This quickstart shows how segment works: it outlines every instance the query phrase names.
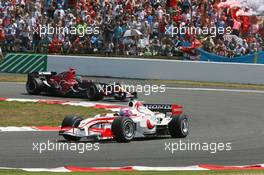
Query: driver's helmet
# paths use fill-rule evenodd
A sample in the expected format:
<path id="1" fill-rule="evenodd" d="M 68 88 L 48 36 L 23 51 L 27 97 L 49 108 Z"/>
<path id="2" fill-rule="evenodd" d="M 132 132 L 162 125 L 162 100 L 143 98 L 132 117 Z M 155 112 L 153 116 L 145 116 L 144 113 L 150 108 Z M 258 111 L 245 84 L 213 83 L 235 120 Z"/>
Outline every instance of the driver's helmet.
<path id="1" fill-rule="evenodd" d="M 76 69 L 72 67 L 70 67 L 68 72 L 69 72 L 74 75 L 76 74 Z"/>
<path id="2" fill-rule="evenodd" d="M 131 110 L 128 108 L 127 108 L 120 109 L 120 113 L 119 111 L 120 116 L 124 116 L 128 117 L 132 115 L 133 114 Z"/>

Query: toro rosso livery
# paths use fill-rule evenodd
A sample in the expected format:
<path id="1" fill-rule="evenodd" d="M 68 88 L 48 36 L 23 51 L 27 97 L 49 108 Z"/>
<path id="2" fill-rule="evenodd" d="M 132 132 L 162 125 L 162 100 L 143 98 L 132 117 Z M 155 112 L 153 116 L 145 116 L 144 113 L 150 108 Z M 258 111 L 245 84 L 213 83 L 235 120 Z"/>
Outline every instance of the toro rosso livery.
<path id="1" fill-rule="evenodd" d="M 84 119 L 80 117 L 76 116 L 69 116 L 65 117 L 62 123 L 61 128 L 58 135 L 62 135 L 66 140 L 71 141 L 77 141 L 82 138 L 95 139 L 97 140 L 112 139 L 116 140 L 118 142 L 128 142 L 135 138 L 152 136 L 159 136 L 170 135 L 174 138 L 183 138 L 187 136 L 189 132 L 189 117 L 183 113 L 183 107 L 179 105 L 149 104 L 144 104 L 139 101 L 133 100 L 129 102 L 128 107 L 122 107 L 119 112 L 115 113 L 103 114 L 101 115 L 99 114 L 92 118 Z"/>
<path id="2" fill-rule="evenodd" d="M 113 97 L 118 100 L 124 100 L 128 98 L 136 98 L 137 96 L 136 92 L 130 93 L 119 84 L 110 84 L 94 82 L 90 80 L 83 80 L 80 76 L 76 76 L 76 72 L 74 68 L 70 68 L 69 70 L 58 74 L 55 72 L 37 72 L 29 73 L 27 82 L 26 89 L 29 94 L 39 94 L 43 92 L 56 95 L 71 96 L 85 97 L 91 100 L 100 100 L 106 97 Z"/>

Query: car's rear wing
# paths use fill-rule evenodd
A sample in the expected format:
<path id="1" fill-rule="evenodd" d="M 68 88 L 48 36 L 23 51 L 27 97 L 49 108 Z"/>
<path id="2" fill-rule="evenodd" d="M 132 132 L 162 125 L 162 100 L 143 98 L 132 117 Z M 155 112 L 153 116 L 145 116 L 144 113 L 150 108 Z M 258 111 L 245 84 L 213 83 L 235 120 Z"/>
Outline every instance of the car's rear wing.
<path id="1" fill-rule="evenodd" d="M 172 113 L 172 115 L 181 115 L 183 112 L 183 106 L 175 104 L 144 104 L 145 108 L 146 107 L 150 110 L 154 112 L 168 113 Z"/>
<path id="2" fill-rule="evenodd" d="M 30 72 L 32 73 L 28 73 L 28 79 L 34 78 L 45 77 L 49 77 L 53 75 L 56 75 L 58 73 L 54 72 Z"/>

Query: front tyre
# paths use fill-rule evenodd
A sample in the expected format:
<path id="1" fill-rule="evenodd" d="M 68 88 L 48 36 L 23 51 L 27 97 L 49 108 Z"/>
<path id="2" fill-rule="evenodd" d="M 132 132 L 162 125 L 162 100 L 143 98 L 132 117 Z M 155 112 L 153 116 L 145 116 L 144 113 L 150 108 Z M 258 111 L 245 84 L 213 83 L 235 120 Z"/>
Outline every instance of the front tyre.
<path id="1" fill-rule="evenodd" d="M 82 120 L 84 120 L 80 117 L 76 116 L 66 116 L 63 121 L 61 125 L 61 129 L 66 128 L 77 128 Z M 82 138 L 80 137 L 73 136 L 71 135 L 63 134 L 63 137 L 68 141 L 78 141 Z"/>
<path id="2" fill-rule="evenodd" d="M 120 92 L 116 94 L 115 93 L 114 99 L 115 97 L 115 100 L 123 101 L 126 100 L 127 96 L 126 92 Z"/>
<path id="3" fill-rule="evenodd" d="M 118 142 L 122 143 L 129 142 L 134 138 L 135 134 L 135 128 L 134 123 L 132 119 L 127 117 L 119 117 L 115 118 L 112 124 L 111 129 L 112 132 L 114 136 L 114 139 Z"/>
<path id="4" fill-rule="evenodd" d="M 189 119 L 187 115 L 182 115 L 178 116 L 172 116 L 172 119 L 168 125 L 169 132 L 171 136 L 171 137 L 176 138 L 185 138 L 189 133 Z"/>
<path id="5" fill-rule="evenodd" d="M 137 99 L 138 97 L 137 92 L 133 92 L 130 94 L 134 97 L 131 99 Z"/>

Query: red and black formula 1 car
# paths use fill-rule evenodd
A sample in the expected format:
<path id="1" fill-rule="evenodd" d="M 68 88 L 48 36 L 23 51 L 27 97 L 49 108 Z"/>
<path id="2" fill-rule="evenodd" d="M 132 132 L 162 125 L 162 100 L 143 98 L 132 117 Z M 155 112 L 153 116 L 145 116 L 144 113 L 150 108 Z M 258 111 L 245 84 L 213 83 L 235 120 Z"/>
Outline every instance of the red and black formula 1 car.
<path id="1" fill-rule="evenodd" d="M 183 113 L 183 106 L 174 104 L 170 105 L 166 104 L 144 104 L 139 101 L 133 100 L 129 102 L 127 107 L 122 107 L 119 112 L 113 113 L 103 114 L 99 114 L 91 118 L 84 119 L 80 117 L 76 116 L 66 116 L 62 122 L 61 129 L 58 134 L 62 136 L 69 141 L 78 141 L 83 138 L 94 140 L 103 140 L 112 139 L 118 142 L 128 142 L 135 138 L 156 137 L 169 135 L 174 138 L 185 138 L 189 133 L 190 124 L 189 123 L 189 116 Z"/>
<path id="2" fill-rule="evenodd" d="M 74 68 L 70 68 L 69 70 L 58 74 L 55 72 L 34 72 L 28 74 L 28 79 L 26 85 L 26 89 L 29 94 L 38 95 L 36 94 L 46 93 L 56 95 L 68 96 L 81 97 L 85 97 L 92 101 L 101 100 L 105 97 L 113 97 L 117 100 L 125 100 L 129 98 L 137 98 L 137 92 L 129 92 L 125 89 L 123 89 L 121 85 L 116 83 L 112 84 L 101 83 L 83 79 L 82 77 L 76 76 L 76 71 Z"/>

